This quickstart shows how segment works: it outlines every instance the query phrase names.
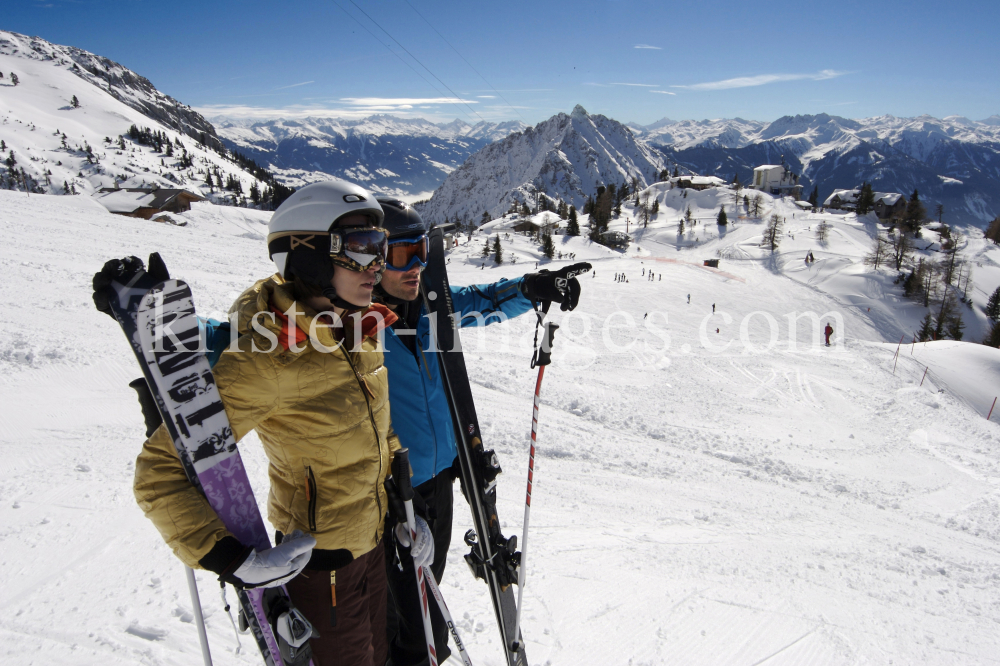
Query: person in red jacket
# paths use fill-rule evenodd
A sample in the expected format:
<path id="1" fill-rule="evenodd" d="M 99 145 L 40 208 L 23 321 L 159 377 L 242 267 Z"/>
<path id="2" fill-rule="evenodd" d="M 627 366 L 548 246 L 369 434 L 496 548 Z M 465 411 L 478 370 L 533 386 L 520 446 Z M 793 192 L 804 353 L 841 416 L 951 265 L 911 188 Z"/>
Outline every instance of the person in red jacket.
<path id="1" fill-rule="evenodd" d="M 828 322 L 825 328 L 825 332 L 826 346 L 830 346 L 830 336 L 833 334 L 834 330 L 829 322 Z"/>

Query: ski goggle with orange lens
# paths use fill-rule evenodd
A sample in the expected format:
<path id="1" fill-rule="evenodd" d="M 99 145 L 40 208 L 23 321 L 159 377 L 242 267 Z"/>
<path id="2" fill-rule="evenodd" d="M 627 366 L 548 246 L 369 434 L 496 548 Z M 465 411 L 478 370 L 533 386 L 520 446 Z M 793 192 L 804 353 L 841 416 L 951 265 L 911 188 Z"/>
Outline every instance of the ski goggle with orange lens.
<path id="1" fill-rule="evenodd" d="M 404 272 L 410 270 L 415 266 L 426 267 L 429 247 L 428 239 L 425 234 L 415 238 L 390 240 L 386 260 L 386 267 L 390 270 Z"/>
<path id="2" fill-rule="evenodd" d="M 358 272 L 363 272 L 375 265 L 381 267 L 385 265 L 388 248 L 388 235 L 385 229 L 368 227 L 336 229 L 330 232 L 330 251 L 331 261 L 337 265 Z"/>

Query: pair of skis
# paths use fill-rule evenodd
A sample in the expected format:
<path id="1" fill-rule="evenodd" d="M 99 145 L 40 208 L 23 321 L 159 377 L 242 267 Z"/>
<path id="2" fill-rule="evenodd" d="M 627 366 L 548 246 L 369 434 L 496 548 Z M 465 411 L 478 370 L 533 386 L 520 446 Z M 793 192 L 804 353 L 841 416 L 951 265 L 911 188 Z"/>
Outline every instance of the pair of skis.
<path id="1" fill-rule="evenodd" d="M 113 314 L 128 339 L 155 399 L 189 481 L 204 494 L 215 513 L 240 542 L 260 551 L 271 547 L 264 522 L 260 514 L 203 346 L 190 288 L 180 280 L 158 281 L 140 269 L 125 282 L 111 281 L 108 296 Z M 251 630 L 266 666 L 304 666 L 311 663 L 311 651 L 308 641 L 312 633 L 312 625 L 294 608 L 282 587 L 238 590 L 241 623 Z M 206 644 L 202 644 L 206 663 L 211 663 Z M 161 262 L 157 254 L 150 256 L 150 264 Z"/>
<path id="2" fill-rule="evenodd" d="M 494 451 L 485 449 L 458 334 L 459 320 L 455 315 L 447 273 L 442 230 L 433 228 L 429 235 L 430 252 L 421 282 L 421 293 L 425 309 L 432 317 L 434 340 L 455 430 L 462 487 L 472 511 L 474 528 L 466 533 L 465 540 L 471 549 L 465 558 L 475 576 L 485 580 L 489 588 L 508 666 L 528 666 L 520 629 L 520 616 L 525 578 L 524 558 L 532 489 L 539 400 L 544 367 L 550 362 L 552 337 L 557 326 L 544 319 L 545 311 L 538 311 L 539 324 L 544 327 L 543 339 L 531 366 L 539 369 L 535 393 L 522 548 L 517 552 L 517 536 L 507 538 L 502 534 L 496 507 L 496 477 L 502 471 Z M 519 589 L 516 603 L 511 585 L 516 583 Z"/>

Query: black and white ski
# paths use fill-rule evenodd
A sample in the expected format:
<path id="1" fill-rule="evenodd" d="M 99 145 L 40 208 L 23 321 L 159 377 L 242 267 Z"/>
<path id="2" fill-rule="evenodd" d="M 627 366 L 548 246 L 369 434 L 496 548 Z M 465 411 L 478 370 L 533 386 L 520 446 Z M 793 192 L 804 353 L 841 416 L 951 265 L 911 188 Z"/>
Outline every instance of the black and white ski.
<path id="1" fill-rule="evenodd" d="M 261 550 L 271 547 L 264 523 L 260 515 L 202 344 L 190 289 L 182 281 L 170 280 L 161 284 L 141 270 L 126 284 L 111 282 L 109 298 L 113 313 L 130 343 L 153 395 L 189 480 L 203 493 L 227 528 L 243 543 Z M 267 666 L 300 666 L 310 663 L 311 653 L 308 643 L 312 628 L 294 608 L 281 587 L 265 589 L 240 590 L 241 621 L 249 626 Z"/>
<path id="2" fill-rule="evenodd" d="M 496 477 L 502 471 L 494 451 L 484 448 L 458 332 L 447 274 L 442 231 L 434 228 L 429 234 L 430 250 L 427 265 L 422 275 L 421 292 L 425 308 L 431 317 L 432 332 L 455 428 L 463 491 L 472 511 L 475 529 L 466 533 L 465 540 L 472 550 L 465 558 L 475 576 L 485 580 L 489 588 L 508 666 L 527 666 L 524 644 L 519 634 L 514 636 L 516 617 L 516 603 L 512 585 L 517 582 L 520 558 L 516 537 L 506 538 L 501 532 L 496 507 Z"/>

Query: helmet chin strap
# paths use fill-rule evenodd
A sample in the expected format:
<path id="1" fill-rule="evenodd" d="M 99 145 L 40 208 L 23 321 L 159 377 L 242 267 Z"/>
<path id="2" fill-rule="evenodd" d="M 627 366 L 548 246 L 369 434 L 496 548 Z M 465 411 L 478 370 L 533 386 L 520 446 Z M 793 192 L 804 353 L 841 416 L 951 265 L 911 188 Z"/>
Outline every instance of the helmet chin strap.
<path id="1" fill-rule="evenodd" d="M 335 307 L 343 309 L 349 312 L 360 311 L 366 306 L 360 306 L 345 300 L 339 296 L 334 288 L 331 285 L 322 291 L 322 295 L 331 301 L 331 302 Z"/>

